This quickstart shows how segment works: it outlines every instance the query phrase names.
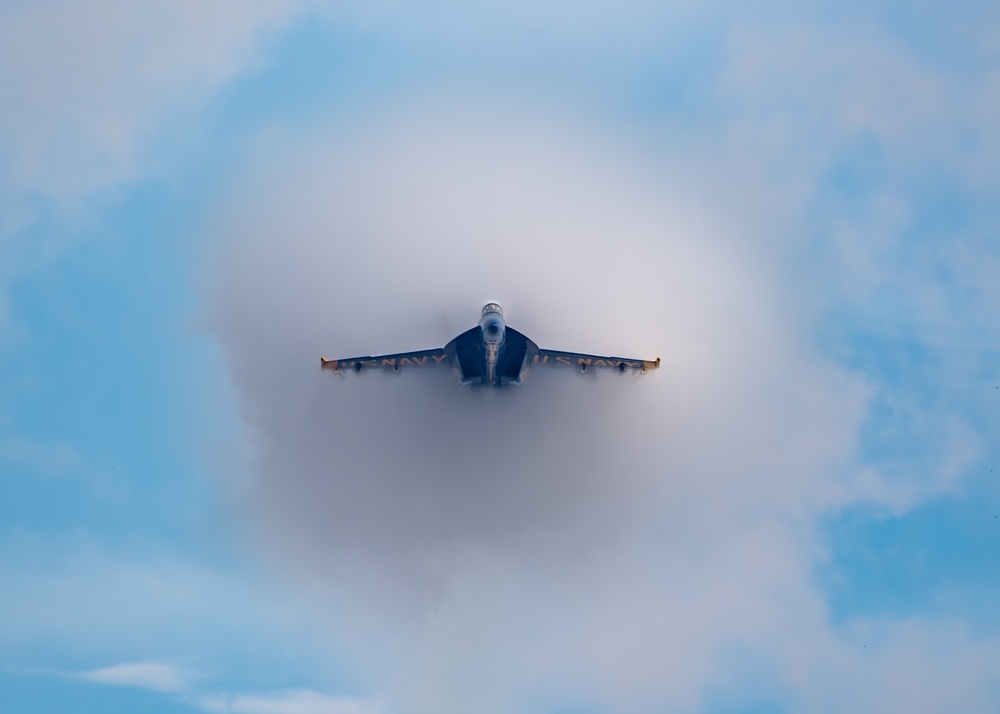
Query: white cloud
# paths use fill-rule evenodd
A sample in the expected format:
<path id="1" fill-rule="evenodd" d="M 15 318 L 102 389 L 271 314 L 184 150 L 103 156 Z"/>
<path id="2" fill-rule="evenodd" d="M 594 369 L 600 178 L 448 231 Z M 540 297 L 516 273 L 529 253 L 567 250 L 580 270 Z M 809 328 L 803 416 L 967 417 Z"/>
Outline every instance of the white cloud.
<path id="1" fill-rule="evenodd" d="M 290 0 L 255 3 L 146 2 L 141 6 L 119 0 L 82 3 L 71 0 L 46 0 L 28 3 L 6 3 L 0 11 L 0 102 L 9 109 L 0 117 L 0 154 L 4 159 L 0 186 L 4 191 L 27 192 L 61 200 L 73 199 L 88 191 L 112 188 L 136 174 L 145 142 L 183 106 L 201 98 L 260 59 L 260 39 L 281 27 L 298 4 Z"/>
<path id="2" fill-rule="evenodd" d="M 876 627 L 882 645 L 873 655 L 855 634 L 833 626 L 807 574 L 818 556 L 814 523 L 830 507 L 862 500 L 899 505 L 901 491 L 855 461 L 855 439 L 872 386 L 814 353 L 806 330 L 814 307 L 832 294 L 866 307 L 885 285 L 903 290 L 902 309 L 938 322 L 963 305 L 923 271 L 943 256 L 930 250 L 916 270 L 895 265 L 912 211 L 906 193 L 884 189 L 833 229 L 832 277 L 804 288 L 785 273 L 786 247 L 769 230 L 798 235 L 818 178 L 846 138 L 868 134 L 889 149 L 893 176 L 954 157 L 937 139 L 949 135 L 965 90 L 877 34 L 827 33 L 807 26 L 733 33 L 732 60 L 719 92 L 737 111 L 715 157 L 653 172 L 560 117 L 466 116 L 447 108 L 349 137 L 304 136 L 251 163 L 251 178 L 233 185 L 212 232 L 222 238 L 209 282 L 210 324 L 225 348 L 258 460 L 237 499 L 262 551 L 329 605 L 316 629 L 351 642 L 402 711 L 546 710 L 583 699 L 615 710 L 698 709 L 708 690 L 759 674 L 746 660 L 761 664 L 776 696 L 817 711 L 889 710 L 900 697 L 920 693 L 913 706 L 960 702 L 967 711 L 990 711 L 997 646 L 926 622 Z M 184 104 L 211 91 L 255 61 L 259 35 L 290 6 L 155 5 L 154 10 L 109 2 L 96 9 L 52 2 L 9 9 L 0 30 L 0 98 L 25 110 L 0 121 L 0 134 L 24 140 L 0 145 L 16 190 L 63 197 L 103 190 L 138 174 L 145 143 Z M 662 372 L 637 380 L 535 374 L 515 395 L 470 395 L 445 377 L 429 385 L 423 376 L 334 380 L 316 367 L 317 357 L 440 345 L 452 335 L 435 311 L 469 325 L 487 297 L 503 301 L 512 325 L 550 346 L 665 357 Z M 179 580 L 169 568 L 113 570 L 115 603 L 145 602 L 110 618 L 105 588 L 88 586 L 74 598 L 84 608 L 66 614 L 58 576 L 34 578 L 35 599 L 2 594 L 9 648 L 36 635 L 17 615 L 50 613 L 49 635 L 94 637 L 107 622 L 124 642 L 148 638 L 152 614 L 205 603 L 207 591 L 228 603 L 242 600 L 207 571 Z M 373 702 L 298 691 L 202 698 L 209 712 L 373 712 Z M 953 479 L 977 445 L 964 423 L 948 414 L 925 428 L 948 427 L 940 476 Z M 970 103 L 981 146 L 996 147 L 993 79 Z M 996 298 L 992 262 L 973 251 L 950 260 Z M 362 603 L 356 610 L 391 634 L 374 644 L 337 598 L 346 590 Z M 700 170 L 717 196 L 710 211 L 680 185 Z M 995 162 L 961 156 L 969 181 L 989 187 Z M 578 18 L 572 42 L 601 45 L 603 25 Z M 756 210 L 763 195 L 776 207 L 766 221 L 743 225 L 736 204 Z M 101 676 L 164 683 L 154 673 L 107 668 Z M 37 41 L 52 26 L 69 51 L 55 56 Z M 995 330 L 993 306 L 974 301 L 978 323 Z M 561 24 L 543 13 L 527 21 L 540 35 Z M 942 477 L 905 503 L 955 482 Z M 8 212 L 11 231 L 28 219 Z"/>
<path id="3" fill-rule="evenodd" d="M 638 56 L 648 59 L 663 51 L 664 43 L 677 36 L 685 22 L 705 14 L 707 3 L 678 0 L 663 2 L 635 0 L 611 6 L 598 0 L 550 0 L 541 4 L 516 0 L 508 3 L 431 0 L 418 6 L 396 0 L 376 0 L 370 3 L 334 5 L 323 8 L 326 15 L 339 26 L 361 27 L 368 32 L 376 32 L 410 51 L 438 54 L 457 52 L 478 62 L 497 56 L 518 67 L 524 58 L 540 59 L 558 52 L 568 58 L 590 60 L 599 54 L 604 65 L 632 64 Z"/>
<path id="4" fill-rule="evenodd" d="M 254 574 L 222 562 L 180 555 L 161 545 L 133 541 L 110 548 L 76 532 L 67 537 L 47 539 L 21 531 L 8 533 L 0 543 L 0 580 L 17 583 L 19 587 L 0 590 L 0 656 L 13 663 L 23 661 L 20 655 L 34 647 L 48 647 L 54 652 L 82 652 L 97 662 L 153 662 L 150 670 L 132 670 L 137 674 L 156 671 L 157 662 L 169 663 L 192 654 L 207 661 L 223 661 L 237 651 L 248 668 L 277 657 L 295 663 L 297 657 L 323 657 L 329 647 L 312 629 L 311 603 L 284 590 L 282 582 L 259 581 Z M 107 670 L 108 676 L 130 671 Z"/>
<path id="5" fill-rule="evenodd" d="M 996 100 L 996 72 L 972 49 L 973 66 L 951 66 L 924 55 L 886 29 L 856 19 L 821 25 L 806 21 L 736 26 L 730 31 L 726 63 L 715 91 L 728 114 L 721 151 L 770 187 L 774 201 L 785 201 L 791 208 L 783 228 L 799 242 L 822 241 L 824 256 L 835 264 L 824 264 L 823 299 L 852 302 L 856 308 L 876 310 L 896 320 L 955 326 L 957 313 L 973 319 L 964 323 L 966 339 L 985 333 L 998 345 L 1000 336 L 983 308 L 993 288 L 968 262 L 997 259 L 991 243 L 982 238 L 992 217 L 977 204 L 993 194 L 1000 155 L 1000 128 L 985 119 Z M 967 202 L 927 213 L 923 204 L 927 192 L 951 192 Z M 920 232 L 916 221 L 926 219 L 941 225 L 937 232 Z M 942 265 L 955 274 L 955 281 L 941 280 Z M 954 220 L 943 224 L 941 212 L 955 211 Z"/>
<path id="6" fill-rule="evenodd" d="M 743 202 L 772 208 L 753 214 L 798 255 L 796 298 L 827 314 L 825 329 L 834 334 L 841 357 L 867 371 L 883 418 L 873 415 L 867 432 L 869 449 L 880 453 L 866 466 L 881 470 L 877 499 L 904 510 L 937 493 L 960 491 L 966 474 L 994 430 L 978 386 L 992 373 L 1000 338 L 996 316 L 1000 303 L 992 268 L 1000 259 L 994 238 L 996 169 L 1000 162 L 1000 128 L 984 119 L 996 97 L 996 65 L 976 40 L 996 27 L 995 10 L 982 10 L 992 17 L 973 28 L 965 19 L 945 18 L 933 41 L 915 43 L 902 28 L 849 14 L 823 24 L 809 18 L 771 23 L 765 21 L 734 26 L 729 33 L 726 62 L 715 91 L 726 114 L 717 147 L 706 147 L 710 168 L 704 183 L 723 182 L 717 192 L 750 196 Z M 954 51 L 943 55 L 937 41 L 955 43 Z M 870 347 L 851 354 L 860 341 Z"/>
<path id="7" fill-rule="evenodd" d="M 378 702 L 368 699 L 326 695 L 313 690 L 296 689 L 249 693 L 198 694 L 190 674 L 172 664 L 164 662 L 145 661 L 119 664 L 76 674 L 76 678 L 105 685 L 137 687 L 165 694 L 178 695 L 206 712 L 221 714 L 380 714 L 382 710 Z"/>
<path id="8" fill-rule="evenodd" d="M 188 679 L 184 672 L 171 664 L 159 662 L 137 662 L 119 664 L 82 673 L 78 676 L 82 679 L 100 684 L 137 687 L 165 693 L 175 693 L 183 691 L 188 686 Z"/>
<path id="9" fill-rule="evenodd" d="M 786 643 L 785 661 L 793 664 L 785 672 L 788 682 L 798 694 L 801 712 L 862 711 L 897 712 L 901 707 L 909 711 L 936 712 L 954 709 L 983 713 L 996 710 L 996 674 L 1000 661 L 1000 643 L 996 639 L 977 636 L 967 625 L 946 619 L 937 621 L 921 619 L 889 620 L 856 620 L 837 633 L 827 628 L 800 630 L 796 639 Z"/>
<path id="10" fill-rule="evenodd" d="M 79 467 L 83 460 L 78 451 L 68 444 L 62 443 L 41 442 L 14 435 L 0 435 L 0 464 L 5 464 L 7 468 L 23 469 L 33 473 L 41 473 L 47 476 L 62 475 Z"/>
<path id="11" fill-rule="evenodd" d="M 332 143 L 315 134 L 251 162 L 257 173 L 232 186 L 211 231 L 223 240 L 206 275 L 211 327 L 224 345 L 257 461 L 238 502 L 274 565 L 340 604 L 345 589 L 362 603 L 356 610 L 406 653 L 400 663 L 364 639 L 339 605 L 322 625 L 373 662 L 395 698 L 385 706 L 401 711 L 546 710 L 583 700 L 615 710 L 698 709 L 709 689 L 723 684 L 719 660 L 735 650 L 778 671 L 797 666 L 854 687 L 851 669 L 831 667 L 825 653 L 843 646 L 808 575 L 819 553 L 814 524 L 829 507 L 888 496 L 877 473 L 856 477 L 855 440 L 870 392 L 866 384 L 816 355 L 808 343 L 807 320 L 779 269 L 782 247 L 698 211 L 697 198 L 677 187 L 679 182 L 556 120 L 411 114 L 400 124 Z M 469 393 L 445 375 L 333 376 L 318 371 L 317 358 L 436 346 L 452 337 L 436 310 L 474 322 L 479 304 L 494 297 L 506 306 L 509 324 L 547 346 L 664 357 L 663 370 L 635 380 L 534 372 L 514 394 Z M 792 652 L 805 631 L 822 652 L 800 663 Z M 796 682 L 773 676 L 778 697 L 806 697 Z"/>
<path id="12" fill-rule="evenodd" d="M 765 688 L 767 697 L 815 711 L 884 710 L 906 683 L 930 681 L 937 666 L 945 679 L 926 701 L 962 701 L 976 711 L 988 711 L 998 643 L 962 634 L 941 638 L 938 622 L 877 623 L 883 647 L 873 654 L 831 616 L 809 573 L 823 556 L 815 529 L 829 509 L 860 502 L 904 508 L 954 488 L 979 449 L 979 435 L 953 411 L 936 416 L 913 401 L 902 406 L 924 438 L 924 480 L 859 463 L 855 443 L 876 385 L 816 354 L 811 343 L 817 313 L 856 288 L 853 273 L 834 261 L 812 283 L 785 269 L 802 243 L 774 238 L 801 226 L 812 188 L 796 193 L 796 180 L 814 180 L 845 135 L 871 131 L 899 151 L 950 121 L 921 91 L 952 91 L 936 72 L 893 83 L 888 100 L 873 88 L 884 78 L 912 71 L 903 55 L 872 41 L 860 61 L 847 54 L 816 59 L 840 80 L 789 134 L 755 146 L 752 116 L 731 176 L 727 155 L 657 169 L 582 129 L 576 119 L 535 113 L 397 109 L 398 120 L 351 133 L 267 137 L 269 150 L 248 158 L 210 229 L 221 240 L 204 276 L 212 329 L 225 348 L 257 461 L 238 502 L 274 565 L 339 603 L 323 626 L 381 667 L 393 711 L 551 710 L 580 701 L 614 710 L 699 710 L 712 690 Z M 475 318 L 480 303 L 495 298 L 505 305 L 509 323 L 547 346 L 663 356 L 663 370 L 634 382 L 536 373 L 513 395 L 468 394 L 445 375 L 333 377 L 316 369 L 315 358 L 438 346 Z M 882 214 L 888 245 L 855 243 L 859 260 L 872 260 L 869 278 L 914 279 L 883 264 L 907 207 L 888 201 Z M 401 642 L 403 661 L 377 654 L 340 608 L 344 589 L 352 592 L 381 638 Z M 780 104 L 781 88 L 756 85 L 744 66 L 726 80 L 793 122 L 796 111 Z M 746 211 L 760 195 L 789 204 L 774 212 Z M 915 123 L 881 115 L 890 104 L 915 113 Z M 808 70 L 795 100 L 812 101 Z"/>
<path id="13" fill-rule="evenodd" d="M 164 164 L 197 124 L 189 120 L 226 82 L 262 62 L 265 42 L 288 24 L 306 3 L 295 0 L 268 0 L 252 3 L 155 0 L 138 4 L 122 0 L 40 0 L 0 4 L 0 133 L 0 247 L 6 259 L 0 264 L 0 326 L 10 311 L 5 287 L 9 280 L 60 254 L 90 213 L 93 199 L 113 197 L 131 182 L 166 169 Z M 45 231 L 28 239 L 30 229 L 44 219 L 52 220 Z"/>
<path id="14" fill-rule="evenodd" d="M 205 697 L 198 700 L 198 706 L 205 711 L 220 714 L 378 714 L 382 711 L 377 702 L 371 700 L 330 696 L 307 690 L 291 690 L 259 694 L 230 694 Z"/>

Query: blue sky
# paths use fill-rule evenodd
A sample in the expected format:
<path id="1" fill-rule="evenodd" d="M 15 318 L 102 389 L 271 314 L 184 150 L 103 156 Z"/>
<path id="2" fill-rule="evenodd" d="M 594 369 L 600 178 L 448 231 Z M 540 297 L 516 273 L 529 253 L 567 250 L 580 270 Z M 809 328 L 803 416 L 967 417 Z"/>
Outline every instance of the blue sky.
<path id="1" fill-rule="evenodd" d="M 751 3 L 378 3 L 342 8 L 300 1 L 196 3 L 45 0 L 0 4 L 0 299 L 0 702 L 4 711 L 279 713 L 501 712 L 996 711 L 1000 703 L 1000 322 L 1000 200 L 1000 13 L 989 3 Z M 505 305 L 509 323 L 550 347 L 663 357 L 660 372 L 631 381 L 534 374 L 515 395 L 470 395 L 445 375 L 339 380 L 319 372 L 316 357 L 435 347 L 474 322 L 489 299 Z"/>

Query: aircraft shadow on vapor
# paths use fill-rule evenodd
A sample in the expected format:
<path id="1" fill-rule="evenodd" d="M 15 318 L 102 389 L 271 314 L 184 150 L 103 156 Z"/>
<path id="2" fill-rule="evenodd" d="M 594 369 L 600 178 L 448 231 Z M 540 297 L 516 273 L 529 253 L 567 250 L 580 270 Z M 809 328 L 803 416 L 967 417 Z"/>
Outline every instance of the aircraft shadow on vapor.
<path id="1" fill-rule="evenodd" d="M 542 349 L 523 334 L 505 325 L 502 308 L 496 303 L 488 303 L 483 307 L 481 320 L 478 325 L 460 334 L 442 348 L 393 354 L 336 359 L 321 358 L 321 367 L 338 373 L 342 370 L 361 372 L 368 369 L 390 369 L 397 372 L 401 367 L 455 366 L 459 372 L 462 384 L 499 387 L 518 384 L 528 366 L 572 367 L 582 371 L 593 369 L 608 369 L 620 372 L 645 372 L 659 367 L 660 359 L 651 360 L 620 358 Z"/>

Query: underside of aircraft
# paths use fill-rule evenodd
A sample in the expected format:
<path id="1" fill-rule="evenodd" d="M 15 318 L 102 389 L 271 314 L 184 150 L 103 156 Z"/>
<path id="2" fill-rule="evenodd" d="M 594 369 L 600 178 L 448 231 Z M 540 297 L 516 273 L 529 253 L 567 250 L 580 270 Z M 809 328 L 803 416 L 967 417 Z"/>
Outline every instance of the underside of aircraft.
<path id="1" fill-rule="evenodd" d="M 460 334 L 442 348 L 393 354 L 336 359 L 321 358 L 321 367 L 338 373 L 345 370 L 360 372 L 370 369 L 386 369 L 397 371 L 403 367 L 455 366 L 463 384 L 498 387 L 519 384 L 526 369 L 530 366 L 572 367 L 578 370 L 600 369 L 643 373 L 659 367 L 661 359 L 649 360 L 614 357 L 541 349 L 530 338 L 505 325 L 502 308 L 496 303 L 489 303 L 484 306 L 481 319 L 478 325 Z"/>

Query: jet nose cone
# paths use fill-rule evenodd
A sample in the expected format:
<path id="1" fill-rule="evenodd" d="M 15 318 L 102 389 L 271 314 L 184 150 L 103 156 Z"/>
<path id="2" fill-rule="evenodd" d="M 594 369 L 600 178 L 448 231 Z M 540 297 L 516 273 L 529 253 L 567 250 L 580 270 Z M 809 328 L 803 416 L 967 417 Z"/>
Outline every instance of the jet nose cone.
<path id="1" fill-rule="evenodd" d="M 504 341 L 505 333 L 505 324 L 501 313 L 496 310 L 490 310 L 485 312 L 479 324 L 482 331 L 482 339 L 487 344 L 495 343 L 499 344 Z M 487 305 L 490 308 L 493 304 Z"/>

